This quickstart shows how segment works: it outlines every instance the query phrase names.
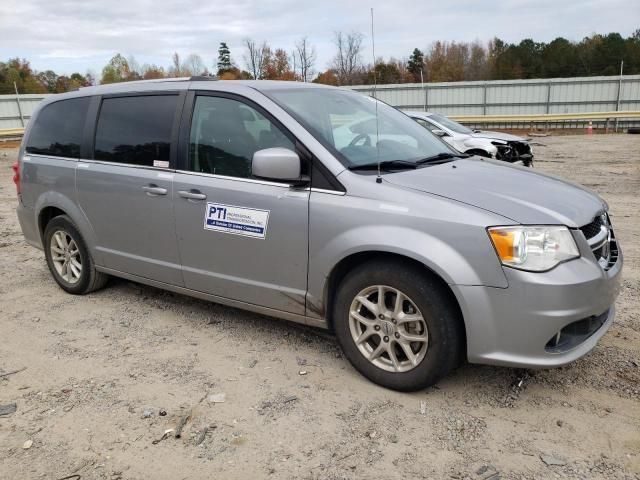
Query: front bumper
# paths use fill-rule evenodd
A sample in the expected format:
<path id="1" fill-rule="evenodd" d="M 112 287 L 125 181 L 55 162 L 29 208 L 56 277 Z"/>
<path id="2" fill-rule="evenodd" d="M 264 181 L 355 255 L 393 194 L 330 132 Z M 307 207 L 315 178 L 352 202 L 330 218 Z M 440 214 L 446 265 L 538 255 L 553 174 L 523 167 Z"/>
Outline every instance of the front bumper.
<path id="1" fill-rule="evenodd" d="M 527 167 L 532 167 L 534 157 L 533 152 L 529 143 L 522 141 L 508 141 L 504 143 L 498 142 L 493 142 L 497 149 L 496 158 L 506 162 Z"/>
<path id="2" fill-rule="evenodd" d="M 614 303 L 620 288 L 623 259 L 621 252 L 616 262 L 609 270 L 605 271 L 588 255 L 562 264 L 550 271 L 542 273 L 525 272 L 509 268 L 504 268 L 509 287 L 504 289 L 480 286 L 452 286 L 463 312 L 467 335 L 467 354 L 469 362 L 525 368 L 544 368 L 561 366 L 580 358 L 591 350 L 612 324 L 615 314 Z"/>

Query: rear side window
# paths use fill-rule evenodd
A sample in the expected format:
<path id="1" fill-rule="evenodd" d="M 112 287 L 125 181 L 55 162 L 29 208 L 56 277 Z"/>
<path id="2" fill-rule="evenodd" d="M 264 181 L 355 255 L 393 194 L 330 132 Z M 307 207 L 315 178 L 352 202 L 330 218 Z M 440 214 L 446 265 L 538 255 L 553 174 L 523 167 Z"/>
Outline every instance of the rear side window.
<path id="1" fill-rule="evenodd" d="M 147 166 L 168 166 L 170 151 L 172 127 L 178 99 L 178 95 L 152 95 L 148 96 L 108 98 L 104 99 L 101 106 L 96 130 L 94 155 L 94 159 L 125 164 Z"/>
<path id="2" fill-rule="evenodd" d="M 80 148 L 86 116 L 91 97 L 83 97 L 58 101 L 45 106 L 38 115 L 30 132 L 26 148 L 27 153 L 73 158 L 80 158 Z"/>

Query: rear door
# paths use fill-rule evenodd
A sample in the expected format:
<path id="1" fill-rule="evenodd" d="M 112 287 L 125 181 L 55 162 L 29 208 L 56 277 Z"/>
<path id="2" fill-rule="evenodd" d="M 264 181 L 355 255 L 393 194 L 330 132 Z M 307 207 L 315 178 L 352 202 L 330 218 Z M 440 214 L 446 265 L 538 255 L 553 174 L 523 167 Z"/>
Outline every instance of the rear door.
<path id="1" fill-rule="evenodd" d="M 309 189 L 251 178 L 251 160 L 255 151 L 267 148 L 280 147 L 296 150 L 294 137 L 262 108 L 242 97 L 228 94 L 195 94 L 191 92 L 186 104 L 180 146 L 181 170 L 176 173 L 174 184 L 174 201 L 177 233 L 185 286 L 191 289 L 239 301 L 292 313 L 304 314 L 307 283 Z"/>
<path id="2" fill-rule="evenodd" d="M 92 109 L 96 119 L 91 159 L 81 159 L 77 168 L 76 186 L 80 205 L 93 227 L 97 241 L 96 246 L 105 267 L 174 285 L 183 285 L 175 233 L 172 198 L 176 141 L 179 124 L 179 115 L 184 99 L 184 94 L 155 92 L 148 94 L 96 97 Z"/>

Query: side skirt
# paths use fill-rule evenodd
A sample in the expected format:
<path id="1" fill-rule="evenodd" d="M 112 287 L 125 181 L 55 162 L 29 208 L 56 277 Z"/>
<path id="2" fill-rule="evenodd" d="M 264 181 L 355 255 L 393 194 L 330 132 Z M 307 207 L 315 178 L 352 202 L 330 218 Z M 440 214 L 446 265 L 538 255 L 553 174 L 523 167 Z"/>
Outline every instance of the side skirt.
<path id="1" fill-rule="evenodd" d="M 96 265 L 96 270 L 114 276 L 162 289 L 208 301 L 277 318 L 305 325 L 327 329 L 327 323 L 325 319 L 318 319 L 261 306 L 210 294 L 166 283 Z"/>

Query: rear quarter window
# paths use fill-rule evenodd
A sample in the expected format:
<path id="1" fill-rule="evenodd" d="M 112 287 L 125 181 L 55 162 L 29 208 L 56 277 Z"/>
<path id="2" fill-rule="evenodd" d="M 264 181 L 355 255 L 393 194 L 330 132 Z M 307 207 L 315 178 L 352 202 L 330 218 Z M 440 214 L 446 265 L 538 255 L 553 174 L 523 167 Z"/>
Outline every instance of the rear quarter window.
<path id="1" fill-rule="evenodd" d="M 110 98 L 103 99 L 98 119 L 95 138 L 94 159 L 99 160 L 127 164 L 145 166 L 154 166 L 155 161 L 168 162 L 170 158 L 171 134 L 178 99 L 178 95 L 147 95 Z"/>
<path id="2" fill-rule="evenodd" d="M 35 118 L 35 122 L 30 131 L 26 147 L 26 153 L 73 158 L 80 158 L 80 149 L 86 116 L 91 97 L 83 97 L 57 101 L 45 106 Z"/>

